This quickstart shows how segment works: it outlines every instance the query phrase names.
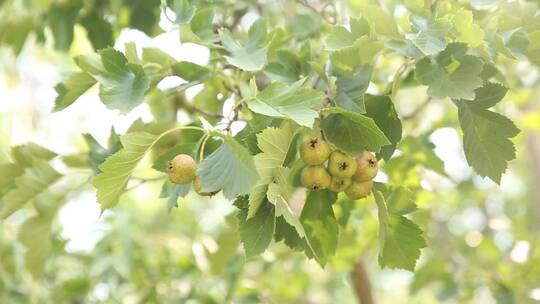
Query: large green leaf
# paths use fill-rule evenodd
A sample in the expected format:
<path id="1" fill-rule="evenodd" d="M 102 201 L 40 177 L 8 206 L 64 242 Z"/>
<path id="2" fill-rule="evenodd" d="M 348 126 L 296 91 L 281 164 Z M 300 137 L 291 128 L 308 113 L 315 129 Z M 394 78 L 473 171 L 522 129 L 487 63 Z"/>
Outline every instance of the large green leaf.
<path id="1" fill-rule="evenodd" d="M 336 194 L 329 191 L 321 191 L 317 192 L 310 192 L 307 197 L 300 219 L 306 233 L 306 237 L 315 253 L 315 257 L 320 265 L 323 266 L 327 263 L 328 259 L 334 255 L 337 247 L 337 242 L 339 230 L 337 221 L 332 209 L 332 204 L 336 199 Z"/>
<path id="2" fill-rule="evenodd" d="M 51 5 L 47 13 L 47 21 L 54 38 L 54 45 L 57 50 L 68 51 L 73 40 L 74 32 L 74 26 L 82 6 L 82 1 L 78 0 L 74 1 L 58 2 Z"/>
<path id="3" fill-rule="evenodd" d="M 415 71 L 416 78 L 423 84 L 429 86 L 428 90 L 428 94 L 433 97 L 441 98 L 448 97 L 455 99 L 464 99 L 471 100 L 475 98 L 474 90 L 482 85 L 482 80 L 479 75 L 482 71 L 483 61 L 478 57 L 470 55 L 466 55 L 467 48 L 465 44 L 455 43 L 447 45 L 449 46 L 435 58 L 425 58 L 417 63 Z"/>
<path id="4" fill-rule="evenodd" d="M 27 203 L 32 200 L 58 180 L 61 176 L 48 162 L 47 160 L 37 159 L 33 162 L 32 167 L 25 168 L 25 173 L 15 179 L 15 188 L 7 192 L 1 199 L 3 205 L 0 213 L 0 217 L 4 219 L 6 218 L 21 208 Z"/>
<path id="5" fill-rule="evenodd" d="M 240 44 L 232 38 L 231 34 L 228 30 L 224 29 L 220 31 L 220 38 L 225 49 L 229 52 L 229 56 L 226 56 L 227 61 L 231 64 L 245 71 L 257 71 L 262 69 L 266 63 L 267 49 L 265 46 L 265 42 L 267 33 L 266 22 L 261 19 L 257 21 L 250 27 L 248 35 L 248 41 L 243 45 Z"/>
<path id="6" fill-rule="evenodd" d="M 131 175 L 137 165 L 145 155 L 152 147 L 159 138 L 159 136 L 143 132 L 127 133 L 121 137 L 121 141 L 123 148 L 108 158 L 99 168 L 102 172 L 95 177 L 92 183 L 97 190 L 97 197 L 98 201 L 101 205 L 102 210 L 108 209 L 114 207 L 118 202 L 121 195 L 124 191 Z"/>
<path id="7" fill-rule="evenodd" d="M 423 231 L 413 222 L 399 213 L 390 212 L 383 196 L 379 191 L 373 191 L 378 208 L 379 222 L 379 240 L 380 244 L 379 263 L 382 267 L 399 268 L 414 271 L 415 266 L 420 254 L 420 249 L 426 247 L 426 243 L 422 235 Z"/>
<path id="8" fill-rule="evenodd" d="M 226 198 L 233 199 L 237 196 L 243 194 L 248 194 L 251 188 L 257 181 L 259 177 L 253 159 L 248 150 L 233 138 L 228 136 L 222 136 L 224 140 L 221 146 L 216 150 L 201 163 L 198 169 L 198 173 L 201 179 L 201 190 L 204 192 L 213 192 L 222 189 Z"/>
<path id="9" fill-rule="evenodd" d="M 100 85 L 100 97 L 103 103 L 108 107 L 114 109 L 118 109 L 124 112 L 128 112 L 138 105 L 143 102 L 144 94 L 149 87 L 149 80 L 146 76 L 142 66 L 132 63 L 128 63 L 127 59 L 122 53 L 111 48 L 99 50 L 99 55 L 105 72 L 94 75 Z"/>
<path id="10" fill-rule="evenodd" d="M 364 150 L 379 152 L 382 146 L 392 144 L 376 124 L 373 119 L 364 115 L 344 110 L 340 108 L 330 108 L 326 111 L 331 113 L 321 121 L 321 127 L 324 131 L 328 140 L 342 150 L 353 156 Z"/>
<path id="11" fill-rule="evenodd" d="M 282 83 L 274 82 L 267 87 L 254 98 L 248 102 L 248 107 L 253 111 L 260 114 L 273 117 L 290 119 L 303 126 L 312 127 L 314 120 L 318 117 L 318 113 L 315 109 L 321 106 L 324 99 L 323 93 L 304 86 L 304 79 L 289 85 Z"/>
<path id="12" fill-rule="evenodd" d="M 59 111 L 64 109 L 70 105 L 74 102 L 91 87 L 97 82 L 90 74 L 83 72 L 78 72 L 70 75 L 64 82 L 60 83 L 55 86 L 55 90 L 58 95 L 55 101 L 55 106 L 53 111 Z"/>
<path id="13" fill-rule="evenodd" d="M 275 224 L 276 220 L 275 213 L 275 206 L 267 201 L 258 210 L 254 216 L 248 219 L 247 214 L 248 210 L 246 205 L 241 209 L 238 215 L 239 223 L 239 230 L 240 238 L 244 246 L 245 253 L 248 258 L 264 252 L 271 242 L 275 229 Z"/>
<path id="14" fill-rule="evenodd" d="M 477 97 L 474 101 L 456 101 L 459 111 L 459 116 L 460 124 L 464 134 L 463 143 L 465 154 L 467 161 L 480 176 L 487 177 L 500 184 L 501 175 L 506 171 L 508 162 L 516 157 L 514 145 L 510 139 L 518 134 L 519 130 L 511 120 L 500 114 L 487 110 L 496 103 L 505 95 L 501 93 L 504 89 L 497 85 L 489 84 L 476 91 Z"/>
<path id="15" fill-rule="evenodd" d="M 384 160 L 388 160 L 393 154 L 398 144 L 402 137 L 402 127 L 401 122 L 394 107 L 393 103 L 389 96 L 385 96 L 365 95 L 365 103 L 367 111 L 366 116 L 371 117 L 375 123 L 385 135 L 391 143 L 390 145 L 386 145 L 381 148 L 380 154 Z"/>
<path id="16" fill-rule="evenodd" d="M 289 126 L 286 126 L 280 129 L 272 127 L 267 128 L 257 135 L 257 140 L 258 146 L 262 152 L 258 154 L 254 157 L 255 165 L 260 176 L 259 180 L 251 190 L 249 197 L 249 209 L 247 217 L 250 218 L 254 216 L 262 202 L 265 200 L 268 186 L 274 179 L 276 173 L 276 169 L 284 166 L 287 154 L 293 142 L 294 135 Z"/>

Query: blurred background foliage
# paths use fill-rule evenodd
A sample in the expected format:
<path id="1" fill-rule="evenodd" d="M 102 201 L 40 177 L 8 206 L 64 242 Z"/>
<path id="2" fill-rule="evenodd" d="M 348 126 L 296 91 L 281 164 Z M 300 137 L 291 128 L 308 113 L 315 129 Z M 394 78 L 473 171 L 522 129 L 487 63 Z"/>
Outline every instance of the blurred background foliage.
<path id="1" fill-rule="evenodd" d="M 43 212 L 27 209 L 0 223 L 0 303 L 225 303 L 353 303 L 358 300 L 351 274 L 365 273 L 371 284 L 371 292 L 378 303 L 531 303 L 540 301 L 540 116 L 538 54 L 530 53 L 528 59 L 521 55 L 500 58 L 499 67 L 510 90 L 498 109 L 513 119 L 522 132 L 514 141 L 518 158 L 512 162 L 500 186 L 474 175 L 466 163 L 456 128 L 457 112 L 447 103 L 425 103 L 426 87 L 408 86 L 406 78 L 394 101 L 407 137 L 398 148 L 403 154 L 392 158 L 384 167 L 383 179 L 418 189 L 415 195 L 419 210 L 412 215 L 426 233 L 428 247 L 424 249 L 415 273 L 380 268 L 377 262 L 377 210 L 372 198 L 354 203 L 341 198 L 335 207 L 338 220 L 347 224 L 339 239 L 337 255 L 325 269 L 281 243 L 273 243 L 266 253 L 246 261 L 236 231 L 237 220 L 232 204 L 220 196 L 212 199 L 201 198 L 191 194 L 178 202 L 180 207 L 167 214 L 167 200 L 156 198 L 161 186 L 151 181 L 126 194 L 117 208 L 100 216 L 93 191 L 76 172 L 42 203 L 49 207 Z M 0 164 L 9 161 L 11 146 L 34 141 L 62 155 L 84 153 L 89 149 L 79 133 L 91 133 L 105 147 L 112 126 L 121 134 L 139 119 L 171 120 L 170 113 L 153 101 L 127 115 L 112 113 L 99 103 L 96 91 L 64 112 L 50 114 L 55 96 L 53 87 L 73 65 L 71 57 L 128 41 L 157 46 L 201 64 L 208 62 L 208 51 L 188 43 L 179 45 L 181 30 L 167 18 L 161 9 L 166 4 L 171 16 L 177 1 L 161 3 L 157 0 L 60 1 L 48 0 L 0 0 Z M 293 1 L 246 1 L 216 0 L 202 1 L 197 5 L 215 6 L 225 21 L 237 20 L 244 29 L 258 14 L 302 37 L 316 37 L 325 20 L 312 9 L 325 7 L 325 2 L 307 1 L 308 5 Z M 459 1 L 434 1 L 443 6 L 464 6 L 479 15 L 502 11 L 503 24 L 525 27 L 536 18 L 538 1 L 463 0 Z M 394 58 L 380 57 L 372 82 L 380 90 L 401 63 Z M 401 5 L 421 12 L 428 0 L 386 1 L 373 2 L 395 12 Z M 539 45 L 539 37 L 514 36 L 517 51 L 521 44 Z M 45 269 L 37 269 L 27 262 L 46 258 Z M 396 22 L 401 28 L 409 26 L 406 18 L 396 14 Z M 364 1 L 348 0 L 352 14 Z M 147 162 L 137 174 L 153 174 Z M 26 247 L 37 245 L 38 251 L 26 252 Z M 209 86 L 217 97 L 219 85 Z"/>

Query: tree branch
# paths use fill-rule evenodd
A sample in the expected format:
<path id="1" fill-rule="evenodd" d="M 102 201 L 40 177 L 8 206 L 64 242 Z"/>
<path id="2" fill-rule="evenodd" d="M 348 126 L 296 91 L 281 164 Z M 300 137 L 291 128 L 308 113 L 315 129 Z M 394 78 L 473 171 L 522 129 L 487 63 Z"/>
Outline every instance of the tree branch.
<path id="1" fill-rule="evenodd" d="M 350 274 L 354 289 L 356 293 L 359 304 L 375 304 L 371 291 L 371 285 L 366 271 L 364 265 L 363 261 L 363 257 L 360 257 L 354 267 Z"/>
<path id="2" fill-rule="evenodd" d="M 429 103 L 432 99 L 432 97 L 429 97 L 421 104 L 411 113 L 407 115 L 402 116 L 402 121 L 407 121 L 412 119 L 416 117 L 422 110 L 426 108 Z"/>
<path id="3" fill-rule="evenodd" d="M 188 103 L 186 100 L 185 95 L 183 92 L 176 94 L 174 102 L 175 102 L 176 106 L 178 109 L 182 109 L 188 112 L 189 113 L 197 113 L 207 117 L 214 118 L 224 118 L 224 116 L 223 115 L 219 113 L 211 112 L 199 108 L 191 103 Z"/>

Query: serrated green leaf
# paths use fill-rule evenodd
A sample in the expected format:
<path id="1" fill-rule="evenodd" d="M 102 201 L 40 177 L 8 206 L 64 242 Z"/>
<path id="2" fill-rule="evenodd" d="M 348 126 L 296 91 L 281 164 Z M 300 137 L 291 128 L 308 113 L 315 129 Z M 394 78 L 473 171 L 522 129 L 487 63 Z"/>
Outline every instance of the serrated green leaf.
<path id="1" fill-rule="evenodd" d="M 301 65 L 295 54 L 289 51 L 285 50 L 279 50 L 276 54 L 277 60 L 270 63 L 264 68 L 264 73 L 274 80 L 278 81 L 291 83 L 299 80 L 299 76 L 301 72 Z"/>
<path id="2" fill-rule="evenodd" d="M 234 40 L 228 30 L 224 29 L 220 31 L 220 38 L 223 44 L 223 47 L 229 52 L 229 56 L 226 56 L 227 61 L 231 64 L 245 71 L 258 71 L 262 69 L 266 63 L 267 49 L 264 45 L 267 34 L 266 22 L 260 18 L 250 27 L 248 35 L 248 41 L 243 45 Z"/>
<path id="3" fill-rule="evenodd" d="M 254 216 L 260 205 L 265 199 L 268 186 L 273 180 L 275 176 L 277 168 L 283 167 L 288 152 L 293 141 L 293 133 L 288 126 L 279 129 L 272 127 L 267 128 L 257 135 L 258 146 L 262 153 L 257 154 L 254 158 L 256 168 L 260 176 L 259 180 L 251 190 L 249 197 L 249 209 L 247 217 L 250 218 Z"/>
<path id="4" fill-rule="evenodd" d="M 413 222 L 402 215 L 389 212 L 383 195 L 377 191 L 373 191 L 378 208 L 379 222 L 379 235 L 380 249 L 378 261 L 382 267 L 406 269 L 413 272 L 420 254 L 420 249 L 426 247 L 426 243 L 422 235 L 423 231 Z"/>
<path id="5" fill-rule="evenodd" d="M 474 25 L 473 14 L 470 10 L 461 9 L 456 12 L 452 20 L 458 41 L 466 43 L 471 47 L 475 48 L 479 46 L 483 43 L 484 35 L 484 31 L 476 23 Z"/>
<path id="6" fill-rule="evenodd" d="M 348 111 L 338 108 L 330 108 L 326 111 L 331 113 L 321 121 L 321 127 L 324 131 L 329 141 L 345 152 L 351 155 L 355 155 L 364 150 L 379 152 L 382 146 L 392 144 L 375 123 L 373 119 L 361 114 Z"/>
<path id="7" fill-rule="evenodd" d="M 121 137 L 121 141 L 123 148 L 108 158 L 99 168 L 102 172 L 93 179 L 92 183 L 97 190 L 97 198 L 102 210 L 113 208 L 118 202 L 121 195 L 124 191 L 127 185 L 129 179 L 134 169 L 159 138 L 159 136 L 143 132 L 127 133 Z"/>
<path id="8" fill-rule="evenodd" d="M 375 189 L 383 194 L 385 201 L 387 205 L 388 212 L 399 215 L 403 215 L 411 213 L 418 209 L 414 200 L 413 193 L 409 188 L 399 185 L 394 185 L 378 184 L 375 185 Z"/>
<path id="9" fill-rule="evenodd" d="M 222 189 L 225 197 L 229 199 L 234 199 L 237 195 L 248 194 L 252 186 L 256 183 L 259 178 L 253 159 L 248 150 L 233 138 L 228 136 L 222 136 L 224 140 L 221 146 L 203 161 L 198 168 L 198 173 L 201 179 L 201 191 L 206 192 L 213 192 Z"/>
<path id="10" fill-rule="evenodd" d="M 390 145 L 386 145 L 381 148 L 380 154 L 383 159 L 388 160 L 390 159 L 402 137 L 402 125 L 394 106 L 393 102 L 389 96 L 376 96 L 367 94 L 364 98 L 367 112 L 366 116 L 371 117 L 379 128 L 385 135 L 391 143 Z"/>
<path id="11" fill-rule="evenodd" d="M 429 86 L 428 90 L 428 94 L 433 97 L 440 98 L 449 97 L 455 99 L 462 99 L 471 100 L 475 98 L 474 90 L 482 85 L 482 79 L 478 76 L 482 73 L 483 61 L 478 57 L 465 54 L 467 47 L 463 44 L 449 44 L 448 47 L 435 58 L 425 58 L 418 62 L 415 69 L 416 78 L 423 84 Z"/>
<path id="12" fill-rule="evenodd" d="M 268 202 L 262 204 L 254 216 L 248 219 L 247 216 L 247 210 L 243 209 L 240 211 L 238 216 L 239 220 L 239 232 L 241 241 L 242 241 L 247 258 L 249 258 L 264 252 L 271 242 L 275 229 L 275 206 Z"/>
<path id="13" fill-rule="evenodd" d="M 329 191 L 320 191 L 318 192 L 310 192 L 307 197 L 306 201 L 301 214 L 300 220 L 305 229 L 306 237 L 315 253 L 315 258 L 321 266 L 325 265 L 330 257 L 334 255 L 337 247 L 337 242 L 339 230 L 337 221 L 333 212 L 331 204 L 336 200 L 336 194 Z"/>
<path id="14" fill-rule="evenodd" d="M 360 68 L 353 74 L 349 76 L 349 75 L 338 76 L 336 82 L 336 96 L 335 101 L 337 106 L 349 111 L 364 114 L 366 111 L 364 101 L 364 94 L 368 87 L 371 79 L 372 70 L 372 66 L 366 65 Z"/>
<path id="15" fill-rule="evenodd" d="M 185 197 L 189 192 L 191 188 L 191 183 L 183 184 L 174 184 L 168 180 L 164 182 L 160 195 L 160 198 L 168 198 L 167 203 L 167 212 L 171 212 L 173 208 L 178 208 L 178 199 L 181 197 Z"/>
<path id="16" fill-rule="evenodd" d="M 451 24 L 445 19 L 438 19 L 434 21 L 431 21 L 417 15 L 411 16 L 411 20 L 417 32 L 413 34 L 407 34 L 406 37 L 421 51 L 426 55 L 434 55 L 445 49 L 447 45 L 446 37 L 451 28 Z"/>
<path id="17" fill-rule="evenodd" d="M 499 184 L 502 174 L 506 171 L 508 162 L 516 157 L 514 146 L 510 138 L 517 136 L 519 130 L 511 120 L 500 114 L 487 110 L 487 108 L 492 106 L 498 102 L 503 96 L 500 88 L 489 84 L 478 90 L 478 100 L 470 101 L 456 101 L 458 108 L 459 121 L 464 134 L 463 141 L 465 154 L 467 161 L 480 176 L 484 177 L 488 177 Z"/>
<path id="18" fill-rule="evenodd" d="M 138 105 L 143 102 L 145 92 L 149 87 L 150 82 L 141 66 L 133 63 L 128 63 L 126 58 L 122 53 L 111 48 L 99 50 L 99 53 L 105 72 L 100 74 L 96 74 L 95 77 L 98 81 L 100 85 L 100 90 L 99 95 L 103 103 L 108 107 L 114 109 L 118 109 L 125 113 L 128 112 Z"/>
<path id="19" fill-rule="evenodd" d="M 33 199 L 57 181 L 61 176 L 48 162 L 47 160 L 37 159 L 32 163 L 32 167 L 26 168 L 23 174 L 15 179 L 15 188 L 9 191 L 1 198 L 3 205 L 0 213 L 0 217 L 4 219 L 8 217 L 16 211 L 23 207 L 27 203 Z"/>
<path id="20" fill-rule="evenodd" d="M 83 72 L 78 72 L 70 75 L 68 79 L 63 82 L 59 83 L 55 86 L 55 90 L 58 95 L 55 101 L 55 106 L 53 111 L 59 111 L 64 109 L 70 105 L 74 102 L 91 87 L 97 82 L 90 74 Z"/>
<path id="21" fill-rule="evenodd" d="M 268 86 L 253 99 L 248 102 L 249 109 L 257 113 L 273 117 L 290 119 L 303 126 L 312 127 L 314 121 L 318 116 L 318 112 L 314 110 L 317 106 L 321 106 L 324 99 L 323 93 L 304 86 L 304 80 L 300 80 L 290 85 L 274 82 Z"/>

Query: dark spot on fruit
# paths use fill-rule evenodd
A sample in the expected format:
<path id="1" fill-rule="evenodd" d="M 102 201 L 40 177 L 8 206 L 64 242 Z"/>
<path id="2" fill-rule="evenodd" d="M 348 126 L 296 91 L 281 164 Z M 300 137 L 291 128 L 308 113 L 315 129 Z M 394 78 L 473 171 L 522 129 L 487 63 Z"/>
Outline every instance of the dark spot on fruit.
<path id="1" fill-rule="evenodd" d="M 316 138 L 314 138 L 310 140 L 309 143 L 311 148 L 315 148 L 318 142 L 318 139 Z"/>
<path id="2" fill-rule="evenodd" d="M 369 161 L 368 161 L 370 166 L 373 167 L 375 166 L 375 161 L 373 159 L 369 159 Z"/>
<path id="3" fill-rule="evenodd" d="M 315 185 L 311 188 L 315 191 L 319 190 L 319 186 L 317 185 Z"/>
<path id="4" fill-rule="evenodd" d="M 344 162 L 340 162 L 342 163 L 339 163 L 339 168 L 342 170 L 346 170 L 348 166 L 348 163 Z"/>

